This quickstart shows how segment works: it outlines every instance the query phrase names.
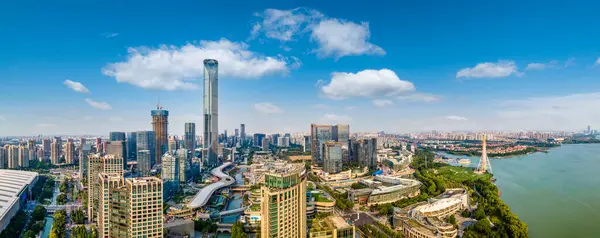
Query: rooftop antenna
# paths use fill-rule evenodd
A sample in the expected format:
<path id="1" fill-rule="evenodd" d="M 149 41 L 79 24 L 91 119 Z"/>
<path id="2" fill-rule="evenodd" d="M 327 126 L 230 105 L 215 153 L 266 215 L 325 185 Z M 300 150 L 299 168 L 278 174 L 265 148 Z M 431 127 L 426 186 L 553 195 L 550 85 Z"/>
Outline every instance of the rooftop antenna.
<path id="1" fill-rule="evenodd" d="M 162 107 L 160 105 L 160 94 L 158 97 L 157 108 L 157 110 L 162 110 Z"/>

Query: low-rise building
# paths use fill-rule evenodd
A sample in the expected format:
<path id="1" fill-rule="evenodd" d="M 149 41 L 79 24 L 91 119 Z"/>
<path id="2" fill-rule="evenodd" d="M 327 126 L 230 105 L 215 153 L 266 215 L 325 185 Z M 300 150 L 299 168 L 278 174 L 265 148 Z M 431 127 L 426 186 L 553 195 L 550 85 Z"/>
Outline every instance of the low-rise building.
<path id="1" fill-rule="evenodd" d="M 331 216 L 320 219 L 316 219 L 312 221 L 312 226 L 309 232 L 309 238 L 355 238 L 355 226 L 347 223 L 342 217 L 336 216 Z"/>

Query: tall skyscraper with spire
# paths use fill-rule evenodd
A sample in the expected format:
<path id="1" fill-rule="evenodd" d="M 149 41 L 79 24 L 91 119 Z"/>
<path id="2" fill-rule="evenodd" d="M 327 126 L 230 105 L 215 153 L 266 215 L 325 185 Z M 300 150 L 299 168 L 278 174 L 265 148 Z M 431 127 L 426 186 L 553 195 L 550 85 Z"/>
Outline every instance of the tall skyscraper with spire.
<path id="1" fill-rule="evenodd" d="M 203 159 L 206 165 L 211 166 L 216 165 L 218 158 L 217 159 L 218 143 L 218 61 L 214 59 L 204 59 L 204 95 L 203 93 L 204 114 L 203 153 Z"/>
<path id="2" fill-rule="evenodd" d="M 160 159 L 163 154 L 167 152 L 168 148 L 168 130 L 167 132 L 168 124 L 168 115 L 169 115 L 168 111 L 163 109 L 159 103 L 156 110 L 151 110 L 153 130 L 155 133 L 155 141 L 156 151 L 155 155 L 157 164 L 161 163 Z"/>

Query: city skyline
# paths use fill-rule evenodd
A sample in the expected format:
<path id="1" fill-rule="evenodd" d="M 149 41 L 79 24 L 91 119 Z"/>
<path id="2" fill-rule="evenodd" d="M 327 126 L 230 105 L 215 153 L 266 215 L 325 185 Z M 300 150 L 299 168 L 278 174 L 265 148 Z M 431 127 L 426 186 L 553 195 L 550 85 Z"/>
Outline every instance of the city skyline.
<path id="1" fill-rule="evenodd" d="M 52 5 L 31 10 L 22 3 L 15 2 L 0 10 L 0 15 L 7 21 L 20 23 L 5 26 L 8 44 L 0 46 L 4 53 L 0 60 L 1 95 L 11 95 L 0 100 L 0 136 L 63 135 L 106 135 L 111 131 L 148 131 L 152 126 L 148 113 L 158 101 L 170 114 L 168 131 L 183 136 L 184 123 L 192 122 L 202 126 L 202 60 L 213 57 L 220 62 L 220 131 L 237 129 L 241 123 L 247 124 L 247 133 L 308 132 L 310 123 L 351 124 L 355 132 L 380 131 L 392 132 L 509 130 L 574 131 L 586 126 L 600 127 L 600 112 L 588 109 L 600 105 L 600 83 L 595 79 L 600 70 L 600 49 L 595 43 L 600 34 L 589 30 L 596 24 L 591 5 L 583 9 L 575 4 L 557 6 L 553 3 L 544 11 L 536 11 L 537 5 L 523 2 L 516 10 L 509 2 L 497 3 L 472 2 L 468 5 L 441 3 L 440 9 L 449 9 L 452 14 L 431 10 L 425 3 L 356 3 L 339 10 L 334 3 L 308 3 L 302 8 L 288 4 L 261 1 L 251 4 L 238 1 L 239 8 L 231 9 L 220 3 L 169 5 L 151 4 L 136 14 L 157 15 L 169 12 L 164 18 L 152 18 L 140 23 L 129 11 L 115 10 L 133 8 L 132 3 L 107 2 L 100 5 L 70 6 Z M 338 39 L 330 34 L 352 32 L 347 39 Z M 554 16 L 572 14 L 567 23 Z M 55 15 L 54 8 L 68 9 L 65 14 Z M 86 25 L 86 31 L 71 31 L 82 25 Z M 197 8 L 208 9 L 205 14 L 197 14 Z M 223 24 L 205 24 L 214 20 Z M 43 45 L 35 40 L 44 38 Z M 111 14 L 98 15 L 100 11 Z"/>

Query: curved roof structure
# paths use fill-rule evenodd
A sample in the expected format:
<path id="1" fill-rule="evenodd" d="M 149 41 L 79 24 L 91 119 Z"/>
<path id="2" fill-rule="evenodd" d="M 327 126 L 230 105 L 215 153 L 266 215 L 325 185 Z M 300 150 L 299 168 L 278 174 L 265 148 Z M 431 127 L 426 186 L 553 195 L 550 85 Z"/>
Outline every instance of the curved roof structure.
<path id="1" fill-rule="evenodd" d="M 222 165 L 212 170 L 211 174 L 219 178 L 220 181 L 211 184 L 203 188 L 197 193 L 193 199 L 188 205 L 193 209 L 205 206 L 208 201 L 214 192 L 219 189 L 224 187 L 229 186 L 235 183 L 235 179 L 232 177 L 224 173 L 222 170 L 232 164 L 231 162 L 227 162 Z"/>

